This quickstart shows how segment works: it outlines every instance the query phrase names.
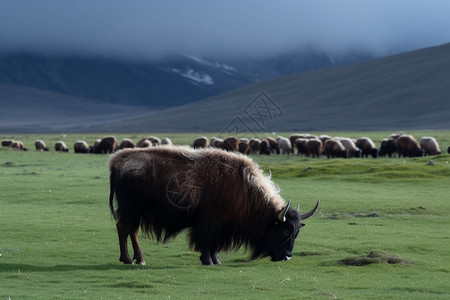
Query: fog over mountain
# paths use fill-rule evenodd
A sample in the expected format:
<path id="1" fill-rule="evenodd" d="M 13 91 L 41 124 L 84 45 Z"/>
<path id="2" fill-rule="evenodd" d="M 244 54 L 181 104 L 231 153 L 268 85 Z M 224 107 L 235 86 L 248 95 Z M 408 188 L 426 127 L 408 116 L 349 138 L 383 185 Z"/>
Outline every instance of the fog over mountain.
<path id="1" fill-rule="evenodd" d="M 84 54 L 125 57 L 131 59 L 155 59 L 176 53 L 188 53 L 196 55 L 214 55 L 265 56 L 307 46 L 333 54 L 359 49 L 372 51 L 378 55 L 387 55 L 450 42 L 449 20 L 450 2 L 445 0 L 422 1 L 418 0 L 385 0 L 369 1 L 349 0 L 335 1 L 317 0 L 313 1 L 291 0 L 281 2 L 269 1 L 202 1 L 198 0 L 186 1 L 111 1 L 107 0 L 83 1 L 64 1 L 50 0 L 28 1 L 3 0 L 0 12 L 0 52 L 33 51 L 52 53 Z"/>

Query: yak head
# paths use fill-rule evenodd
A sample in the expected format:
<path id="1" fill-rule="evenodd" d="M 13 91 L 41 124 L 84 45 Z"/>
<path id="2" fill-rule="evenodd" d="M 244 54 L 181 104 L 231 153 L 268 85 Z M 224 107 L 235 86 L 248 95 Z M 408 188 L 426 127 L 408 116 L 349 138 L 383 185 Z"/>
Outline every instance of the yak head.
<path id="1" fill-rule="evenodd" d="M 290 260 L 292 256 L 292 251 L 295 240 L 299 233 L 301 227 L 305 225 L 301 221 L 306 219 L 313 215 L 319 204 L 319 200 L 313 209 L 304 214 L 299 214 L 298 211 L 290 207 L 290 201 L 279 214 L 277 220 L 273 223 L 262 242 L 260 249 L 256 249 L 258 253 L 254 253 L 258 256 L 270 256 L 272 261 Z"/>

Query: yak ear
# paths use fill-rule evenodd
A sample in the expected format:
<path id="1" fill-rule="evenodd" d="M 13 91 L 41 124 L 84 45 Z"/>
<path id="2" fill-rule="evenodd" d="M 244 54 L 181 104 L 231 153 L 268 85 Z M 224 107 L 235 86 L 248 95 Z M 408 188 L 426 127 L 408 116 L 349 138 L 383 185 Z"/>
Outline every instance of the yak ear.
<path id="1" fill-rule="evenodd" d="M 278 217 L 278 220 L 283 223 L 286 221 L 286 217 L 285 217 L 288 210 L 290 206 L 291 200 L 289 200 L 287 205 L 286 206 L 280 213 Z"/>

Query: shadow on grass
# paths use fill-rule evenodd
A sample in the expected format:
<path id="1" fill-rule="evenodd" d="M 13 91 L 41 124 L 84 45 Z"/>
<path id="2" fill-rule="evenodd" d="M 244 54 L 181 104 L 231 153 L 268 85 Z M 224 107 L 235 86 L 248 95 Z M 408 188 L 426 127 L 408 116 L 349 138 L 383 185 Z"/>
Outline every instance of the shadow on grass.
<path id="1" fill-rule="evenodd" d="M 50 266 L 46 265 L 38 266 L 40 265 L 22 264 L 16 264 L 0 263 L 0 273 L 19 272 L 67 272 L 83 270 L 95 271 L 98 270 L 102 271 L 109 270 L 119 270 L 142 269 L 174 269 L 175 267 L 166 266 L 162 267 L 147 266 L 137 265 L 126 265 L 118 263 L 105 264 L 79 265 L 60 265 Z"/>

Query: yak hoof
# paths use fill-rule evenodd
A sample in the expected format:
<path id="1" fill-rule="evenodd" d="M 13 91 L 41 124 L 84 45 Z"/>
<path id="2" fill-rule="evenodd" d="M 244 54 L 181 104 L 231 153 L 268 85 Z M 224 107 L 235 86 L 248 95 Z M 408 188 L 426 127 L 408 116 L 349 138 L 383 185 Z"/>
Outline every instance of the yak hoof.
<path id="1" fill-rule="evenodd" d="M 123 259 L 125 258 L 119 258 L 119 262 L 120 261 L 125 264 L 134 264 L 134 263 L 131 259 L 127 258 Z"/>
<path id="2" fill-rule="evenodd" d="M 145 261 L 139 261 L 141 262 L 137 261 L 136 264 L 144 266 L 146 266 L 146 265 Z"/>

